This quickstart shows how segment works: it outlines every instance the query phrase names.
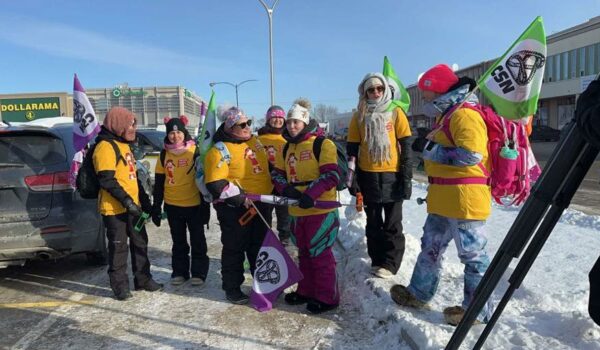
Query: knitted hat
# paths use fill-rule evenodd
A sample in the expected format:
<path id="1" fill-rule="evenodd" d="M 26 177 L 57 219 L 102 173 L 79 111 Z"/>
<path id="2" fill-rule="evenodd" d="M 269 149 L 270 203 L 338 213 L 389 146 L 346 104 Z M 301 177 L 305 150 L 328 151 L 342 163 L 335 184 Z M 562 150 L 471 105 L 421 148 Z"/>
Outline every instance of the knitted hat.
<path id="1" fill-rule="evenodd" d="M 105 117 L 103 122 L 103 126 L 113 134 L 123 138 L 128 141 L 133 141 L 135 138 L 135 129 L 130 130 L 129 127 L 132 125 L 136 126 L 136 117 L 134 113 L 123 107 L 112 107 L 107 113 Z"/>
<path id="2" fill-rule="evenodd" d="M 450 67 L 444 64 L 439 64 L 426 71 L 418 81 L 418 89 L 425 91 L 430 91 L 442 94 L 448 92 L 449 88 L 453 85 L 458 81 L 458 77 L 454 73 Z"/>
<path id="3" fill-rule="evenodd" d="M 223 112 L 221 115 L 221 120 L 223 120 L 224 124 L 224 128 L 227 130 L 231 130 L 235 124 L 236 124 L 242 119 L 247 119 L 247 117 L 244 112 L 243 110 L 239 109 L 236 107 L 231 107 Z"/>
<path id="4" fill-rule="evenodd" d="M 378 77 L 377 76 L 373 76 L 365 81 L 364 85 L 364 91 L 366 91 L 370 88 L 376 86 L 385 86 L 383 81 Z"/>
<path id="5" fill-rule="evenodd" d="M 283 108 L 277 105 L 272 105 L 267 111 L 265 117 L 266 115 L 266 122 L 273 118 L 285 118 L 286 114 Z"/>
<path id="6" fill-rule="evenodd" d="M 309 110 L 311 106 L 310 102 L 305 99 L 297 99 L 293 105 L 290 109 L 287 114 L 287 120 L 295 119 L 303 122 L 308 126 L 310 119 L 310 114 Z"/>
<path id="7" fill-rule="evenodd" d="M 172 131 L 180 131 L 185 133 L 187 132 L 186 127 L 188 123 L 188 118 L 184 115 L 183 115 L 178 118 L 175 118 L 165 117 L 164 120 L 165 125 L 167 134 L 171 132 Z"/>

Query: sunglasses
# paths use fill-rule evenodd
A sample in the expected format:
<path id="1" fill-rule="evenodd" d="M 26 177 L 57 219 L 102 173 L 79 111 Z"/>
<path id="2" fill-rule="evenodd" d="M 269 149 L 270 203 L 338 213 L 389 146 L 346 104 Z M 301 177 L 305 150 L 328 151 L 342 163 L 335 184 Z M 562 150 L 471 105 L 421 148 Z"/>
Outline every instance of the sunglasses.
<path id="1" fill-rule="evenodd" d="M 246 127 L 250 127 L 252 124 L 252 120 L 247 120 L 247 121 L 242 123 L 236 124 L 233 126 L 237 126 L 241 128 L 241 129 L 245 129 Z"/>
<path id="2" fill-rule="evenodd" d="M 367 93 L 375 93 L 375 91 L 379 92 L 383 92 L 385 90 L 384 86 L 375 86 L 377 87 L 372 87 L 367 89 Z"/>

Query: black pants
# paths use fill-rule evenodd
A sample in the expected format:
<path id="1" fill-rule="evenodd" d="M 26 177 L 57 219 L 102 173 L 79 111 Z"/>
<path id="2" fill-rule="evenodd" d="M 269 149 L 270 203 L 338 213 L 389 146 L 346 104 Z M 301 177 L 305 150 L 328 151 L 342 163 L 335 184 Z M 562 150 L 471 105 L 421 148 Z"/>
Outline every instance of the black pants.
<path id="1" fill-rule="evenodd" d="M 243 265 L 245 256 L 250 263 L 252 275 L 254 273 L 256 258 L 263 241 L 268 228 L 257 214 L 251 221 L 242 226 L 238 221 L 247 210 L 243 207 L 234 208 L 222 203 L 214 205 L 220 225 L 221 231 L 221 241 L 223 245 L 221 259 L 222 288 L 226 291 L 238 289 L 244 281 L 244 270 Z M 255 203 L 255 204 L 269 225 L 271 224 L 273 206 L 262 203 Z"/>
<path id="2" fill-rule="evenodd" d="M 131 253 L 131 261 L 134 278 L 134 286 L 139 287 L 145 285 L 152 277 L 150 271 L 150 263 L 148 257 L 148 237 L 144 226 L 140 232 L 135 232 L 134 227 L 138 218 L 125 213 L 117 215 L 103 216 L 108 242 L 109 264 L 108 272 L 111 288 L 115 294 L 125 290 L 129 290 L 129 281 L 127 271 L 127 263 L 129 250 Z"/>
<path id="3" fill-rule="evenodd" d="M 173 244 L 172 247 L 172 277 L 182 276 L 187 280 L 190 276 L 190 244 L 191 246 L 191 277 L 198 277 L 205 281 L 206 279 L 209 267 L 209 259 L 207 253 L 207 246 L 203 223 L 202 215 L 200 206 L 184 207 L 170 205 L 165 203 L 164 207 L 166 212 Z M 189 245 L 187 237 L 187 229 L 190 233 Z"/>
<path id="4" fill-rule="evenodd" d="M 288 206 L 275 206 L 275 211 L 277 219 L 277 228 L 278 234 L 280 241 L 285 239 L 289 239 L 291 234 L 290 229 L 290 222 L 288 210 Z"/>
<path id="5" fill-rule="evenodd" d="M 395 274 L 400 267 L 405 249 L 405 238 L 403 233 L 402 218 L 402 201 L 398 202 L 382 203 L 366 203 L 365 211 L 367 216 L 366 234 L 367 240 L 368 253 L 372 261 L 372 266 L 384 267 Z M 385 214 L 385 219 L 381 216 Z"/>
<path id="6" fill-rule="evenodd" d="M 591 317 L 596 324 L 600 325 L 600 256 L 595 263 L 589 274 L 590 289 L 588 310 Z"/>

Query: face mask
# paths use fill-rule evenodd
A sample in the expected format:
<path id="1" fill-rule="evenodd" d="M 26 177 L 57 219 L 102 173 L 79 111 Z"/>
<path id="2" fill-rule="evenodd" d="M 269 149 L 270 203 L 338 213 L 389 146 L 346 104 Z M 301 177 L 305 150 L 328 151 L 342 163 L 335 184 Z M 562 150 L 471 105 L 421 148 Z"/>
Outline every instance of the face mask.
<path id="1" fill-rule="evenodd" d="M 432 102 L 428 102 L 423 105 L 423 109 L 422 110 L 423 114 L 430 118 L 435 118 L 441 115 L 442 111 Z"/>

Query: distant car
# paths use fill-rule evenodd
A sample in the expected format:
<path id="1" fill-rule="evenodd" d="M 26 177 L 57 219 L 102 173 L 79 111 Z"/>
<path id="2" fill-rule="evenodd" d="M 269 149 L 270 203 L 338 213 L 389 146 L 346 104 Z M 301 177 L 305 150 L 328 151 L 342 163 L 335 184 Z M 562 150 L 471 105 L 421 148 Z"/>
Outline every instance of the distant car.
<path id="1" fill-rule="evenodd" d="M 154 170 L 161 151 L 163 149 L 164 139 L 166 135 L 166 131 L 159 131 L 155 129 L 137 129 L 136 133 L 137 135 L 137 139 L 134 145 L 134 152 L 136 159 L 138 159 L 149 172 L 150 182 L 152 186 L 154 183 Z"/>
<path id="2" fill-rule="evenodd" d="M 95 264 L 106 264 L 107 252 L 104 226 L 98 212 L 96 199 L 82 199 L 69 183 L 69 171 L 74 152 L 72 141 L 72 118 L 70 123 L 61 123 L 53 126 L 17 125 L 0 127 L 0 267 L 23 264 L 28 260 L 40 259 L 44 260 L 59 258 L 78 253 L 86 253 L 89 261 Z M 145 168 L 138 163 L 138 176 L 143 183 L 149 184 L 149 176 Z M 144 188 L 148 192 L 152 190 Z"/>
<path id="3" fill-rule="evenodd" d="M 532 128 L 532 132 L 530 136 L 530 141 L 547 141 L 552 142 L 560 140 L 560 130 L 555 129 L 548 126 L 540 125 L 534 125 Z"/>

